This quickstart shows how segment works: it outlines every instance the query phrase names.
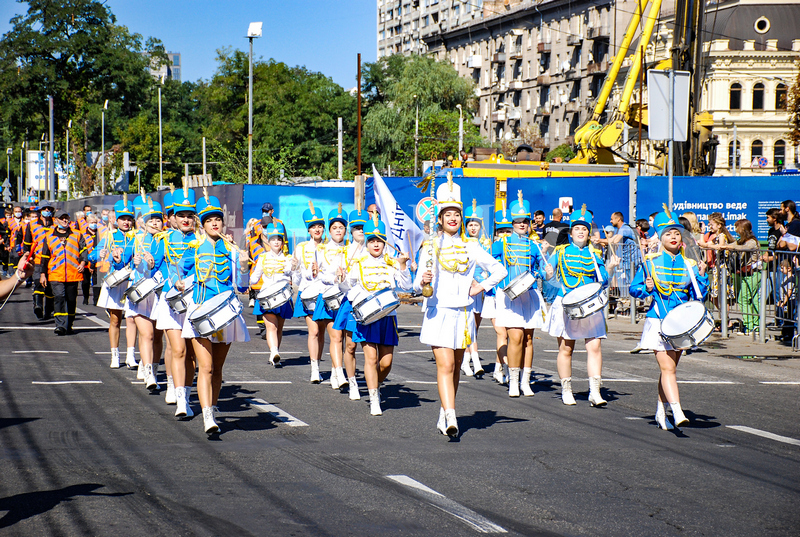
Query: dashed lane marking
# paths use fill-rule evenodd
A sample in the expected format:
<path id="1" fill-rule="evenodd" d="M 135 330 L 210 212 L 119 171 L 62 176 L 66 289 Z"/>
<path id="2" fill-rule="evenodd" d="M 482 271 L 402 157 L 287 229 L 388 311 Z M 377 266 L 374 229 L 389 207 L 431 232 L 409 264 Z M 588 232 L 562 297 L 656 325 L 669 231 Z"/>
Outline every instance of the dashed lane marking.
<path id="1" fill-rule="evenodd" d="M 414 493 L 431 505 L 460 520 L 468 525 L 480 533 L 507 533 L 507 530 L 468 508 L 454 501 L 449 499 L 440 493 L 413 479 L 405 475 L 387 475 L 386 478 L 411 489 Z"/>
<path id="2" fill-rule="evenodd" d="M 97 318 L 97 316 L 92 314 L 79 308 L 76 308 L 76 312 L 84 315 L 86 319 L 104 328 L 109 328 L 109 323 L 101 319 Z"/>
<path id="3" fill-rule="evenodd" d="M 750 434 L 793 445 L 800 446 L 800 440 L 792 438 L 745 426 L 735 425 L 727 425 L 726 427 Z"/>
<path id="4" fill-rule="evenodd" d="M 282 351 L 278 354 L 283 355 L 295 355 L 303 354 L 302 352 L 298 351 Z M 267 351 L 250 351 L 250 354 L 257 355 L 268 355 L 272 353 L 268 351 Z"/>
<path id="5" fill-rule="evenodd" d="M 760 384 L 771 385 L 800 385 L 800 381 L 760 381 Z"/>
<path id="6" fill-rule="evenodd" d="M 269 414 L 279 421 L 291 427 L 299 427 L 308 426 L 308 424 L 298 419 L 279 408 L 263 400 L 253 398 L 255 399 L 247 399 L 250 405 Z"/>
<path id="7" fill-rule="evenodd" d="M 678 380 L 677 383 L 688 384 L 697 384 L 720 385 L 732 385 L 743 384 L 742 382 L 726 381 L 716 381 L 694 380 Z"/>
<path id="8" fill-rule="evenodd" d="M 98 380 L 71 380 L 69 381 L 32 381 L 32 384 L 37 385 L 55 385 L 78 384 L 102 384 L 102 381 Z"/>
<path id="9" fill-rule="evenodd" d="M 11 352 L 14 354 L 29 354 L 33 353 L 48 354 L 69 354 L 69 351 L 63 350 L 16 350 Z"/>
<path id="10" fill-rule="evenodd" d="M 273 380 L 275 381 L 265 380 L 224 380 L 223 383 L 226 384 L 292 384 L 292 381 L 281 381 Z"/>

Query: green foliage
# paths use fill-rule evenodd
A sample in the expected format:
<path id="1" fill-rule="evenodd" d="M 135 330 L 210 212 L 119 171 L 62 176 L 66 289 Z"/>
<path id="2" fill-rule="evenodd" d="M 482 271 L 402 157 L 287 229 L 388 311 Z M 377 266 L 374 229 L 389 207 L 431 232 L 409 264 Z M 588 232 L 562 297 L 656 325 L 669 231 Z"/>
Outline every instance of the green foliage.
<path id="1" fill-rule="evenodd" d="M 790 129 L 788 133 L 790 144 L 796 148 L 800 143 L 800 74 L 799 72 L 794 83 L 789 89 L 788 93 L 787 108 L 789 115 L 789 125 Z"/>
<path id="2" fill-rule="evenodd" d="M 279 180 L 282 169 L 285 176 L 290 177 L 294 174 L 297 158 L 289 147 L 283 147 L 276 154 L 265 149 L 253 150 L 253 184 L 274 184 Z M 247 183 L 248 175 L 248 149 L 246 144 L 240 142 L 235 144 L 232 150 L 221 144 L 213 144 L 212 153 L 215 159 L 220 162 L 216 179 L 234 183 Z"/>
<path id="3" fill-rule="evenodd" d="M 119 133 L 122 152 L 127 151 L 131 160 L 135 162 L 140 172 L 141 185 L 149 191 L 155 190 L 159 185 L 159 166 L 158 123 L 150 120 L 146 112 L 142 112 L 134 118 L 127 122 L 126 128 Z M 176 134 L 173 129 L 172 122 L 162 123 L 162 149 L 165 156 L 164 160 L 171 161 L 171 165 L 164 166 L 164 173 L 163 184 L 167 185 L 171 183 L 179 186 L 181 173 L 179 155 L 183 147 L 184 139 Z M 171 156 L 168 160 L 167 155 Z"/>
<path id="4" fill-rule="evenodd" d="M 554 149 L 550 151 L 546 154 L 545 159 L 548 162 L 553 162 L 554 158 L 561 157 L 562 161 L 567 162 L 572 159 L 576 156 L 570 145 L 566 144 L 561 144 Z"/>

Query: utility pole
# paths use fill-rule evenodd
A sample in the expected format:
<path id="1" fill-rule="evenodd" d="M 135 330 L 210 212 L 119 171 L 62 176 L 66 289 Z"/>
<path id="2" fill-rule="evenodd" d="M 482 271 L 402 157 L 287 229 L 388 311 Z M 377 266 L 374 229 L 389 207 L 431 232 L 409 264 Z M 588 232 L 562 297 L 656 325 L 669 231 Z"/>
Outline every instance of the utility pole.
<path id="1" fill-rule="evenodd" d="M 206 137 L 202 137 L 202 157 L 203 155 L 202 172 L 205 179 L 205 177 L 207 172 L 206 169 Z"/>
<path id="2" fill-rule="evenodd" d="M 253 126 L 252 128 L 253 116 L 253 39 L 262 37 L 262 22 L 253 22 L 249 25 L 247 37 L 249 41 L 249 72 L 248 95 L 248 184 L 252 184 L 252 156 Z"/>
<path id="3" fill-rule="evenodd" d="M 57 195 L 58 191 L 55 182 L 55 171 L 54 166 L 55 162 L 54 157 L 54 101 L 52 96 L 48 96 L 49 102 L 49 156 L 50 176 L 48 176 L 47 181 L 50 187 L 50 190 L 53 200 L 57 199 Z"/>
<path id="4" fill-rule="evenodd" d="M 341 180 L 343 179 L 343 125 L 342 118 L 338 116 L 337 124 L 338 122 L 338 179 Z"/>
<path id="5" fill-rule="evenodd" d="M 361 175 L 362 166 L 361 159 L 361 54 L 358 52 L 357 59 L 357 136 L 357 174 Z"/>
<path id="6" fill-rule="evenodd" d="M 105 190 L 104 169 L 105 165 L 105 156 L 104 133 L 104 120 L 105 110 L 107 109 L 108 101 L 106 99 L 101 113 L 101 157 L 102 161 L 101 166 L 101 194 L 105 195 L 106 191 Z M 159 90 L 159 96 L 160 94 L 160 88 Z M 159 108 L 160 111 L 160 105 Z"/>
<path id="7" fill-rule="evenodd" d="M 163 150 L 162 127 L 161 93 L 161 89 L 163 85 L 164 81 L 163 74 L 161 78 L 161 83 L 158 87 L 158 110 L 159 132 L 159 186 L 162 187 L 163 185 Z"/>
<path id="8" fill-rule="evenodd" d="M 418 96 L 415 94 L 413 97 L 415 101 L 416 109 L 415 125 L 414 144 L 414 175 L 419 177 L 418 168 L 418 153 L 419 131 L 419 107 Z"/>
<path id="9" fill-rule="evenodd" d="M 24 179 L 24 163 L 27 164 L 27 159 L 25 158 L 26 152 L 26 143 L 24 140 L 21 145 L 20 164 L 20 174 L 18 179 L 17 200 L 18 203 L 21 203 L 23 199 Z"/>

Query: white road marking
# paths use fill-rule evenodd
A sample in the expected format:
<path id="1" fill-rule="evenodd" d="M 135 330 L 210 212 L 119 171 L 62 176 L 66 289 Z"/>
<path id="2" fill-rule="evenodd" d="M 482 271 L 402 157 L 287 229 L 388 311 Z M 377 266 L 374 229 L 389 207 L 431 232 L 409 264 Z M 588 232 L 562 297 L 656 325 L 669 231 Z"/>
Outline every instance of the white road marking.
<path id="1" fill-rule="evenodd" d="M 28 354 L 32 353 L 51 354 L 69 354 L 69 351 L 63 350 L 16 350 L 11 352 L 14 354 Z"/>
<path id="2" fill-rule="evenodd" d="M 48 326 L 0 326 L 0 330 L 46 330 L 51 331 L 54 329 L 53 324 Z M 84 329 L 93 329 L 93 327 L 87 326 L 76 326 L 78 325 L 72 327 L 77 330 Z"/>
<path id="3" fill-rule="evenodd" d="M 559 353 L 558 349 L 545 349 L 544 352 L 549 353 Z M 586 349 L 574 349 L 572 354 L 577 353 L 586 353 Z"/>
<path id="4" fill-rule="evenodd" d="M 54 385 L 77 384 L 102 384 L 102 381 L 98 380 L 74 380 L 72 381 L 32 381 L 32 384 L 37 385 Z"/>
<path id="5" fill-rule="evenodd" d="M 111 351 L 96 351 L 95 354 L 98 355 L 111 355 Z M 139 354 L 139 351 L 135 351 L 135 354 Z M 123 354 L 126 354 L 124 353 L 120 353 L 121 358 Z"/>
<path id="6" fill-rule="evenodd" d="M 81 309 L 76 308 L 76 313 L 84 314 L 86 319 L 104 328 L 109 328 L 109 323 L 100 319 L 95 315 L 89 316 L 87 312 Z"/>
<path id="7" fill-rule="evenodd" d="M 723 385 L 729 385 L 744 384 L 740 382 L 726 381 L 714 381 L 692 380 L 678 380 L 677 383 L 690 384 L 700 384 Z"/>
<path id="8" fill-rule="evenodd" d="M 800 381 L 760 381 L 760 384 L 771 385 L 800 385 Z"/>
<path id="9" fill-rule="evenodd" d="M 487 519 L 481 515 L 467 508 L 419 482 L 405 475 L 388 475 L 386 478 L 407 487 L 413 489 L 414 493 L 422 498 L 431 505 L 459 519 L 480 533 L 507 533 L 507 530 Z"/>
<path id="10" fill-rule="evenodd" d="M 228 384 L 292 384 L 292 381 L 280 381 L 258 380 L 224 380 L 223 383 Z"/>
<path id="11" fill-rule="evenodd" d="M 421 328 L 421 326 L 419 325 L 398 325 L 398 327 L 396 328 L 403 329 L 412 329 Z"/>
<path id="12" fill-rule="evenodd" d="M 733 444 L 732 444 L 717 444 L 717 447 L 724 448 L 733 448 L 737 446 Z"/>
<path id="13" fill-rule="evenodd" d="M 624 419 L 631 420 L 642 420 L 646 419 L 642 417 L 630 416 L 628 417 L 627 417 Z"/>
<path id="14" fill-rule="evenodd" d="M 621 379 L 607 378 L 603 378 L 602 381 L 603 383 L 608 382 L 624 382 L 641 383 L 645 383 L 656 382 L 656 379 Z"/>
<path id="15" fill-rule="evenodd" d="M 727 425 L 726 427 L 758 436 L 793 445 L 800 446 L 800 440 L 789 437 L 779 435 L 765 431 L 745 426 L 733 425 Z"/>
<path id="16" fill-rule="evenodd" d="M 436 385 L 438 381 L 429 381 L 409 380 L 405 380 L 401 382 L 412 383 L 421 384 Z M 459 382 L 460 384 L 463 382 Z"/>
<path id="17" fill-rule="evenodd" d="M 289 426 L 294 427 L 308 426 L 308 424 L 292 416 L 278 407 L 260 399 L 247 399 L 250 405 L 269 414 L 281 422 Z"/>
<path id="18" fill-rule="evenodd" d="M 297 355 L 302 354 L 300 351 L 282 351 L 278 354 L 282 355 L 297 354 Z M 251 351 L 250 354 L 257 355 L 267 355 L 272 354 L 268 351 Z"/>

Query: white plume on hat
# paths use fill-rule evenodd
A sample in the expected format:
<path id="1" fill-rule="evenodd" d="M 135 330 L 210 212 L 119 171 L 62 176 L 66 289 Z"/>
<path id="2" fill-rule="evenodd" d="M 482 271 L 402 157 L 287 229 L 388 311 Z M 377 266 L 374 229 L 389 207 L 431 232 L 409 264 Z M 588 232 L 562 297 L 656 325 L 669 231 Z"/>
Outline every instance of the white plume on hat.
<path id="1" fill-rule="evenodd" d="M 439 212 L 440 212 L 449 208 L 455 208 L 462 209 L 461 194 L 461 187 L 452 180 L 452 172 L 448 172 L 447 177 L 447 182 L 439 185 L 436 191 L 436 198 Z"/>

